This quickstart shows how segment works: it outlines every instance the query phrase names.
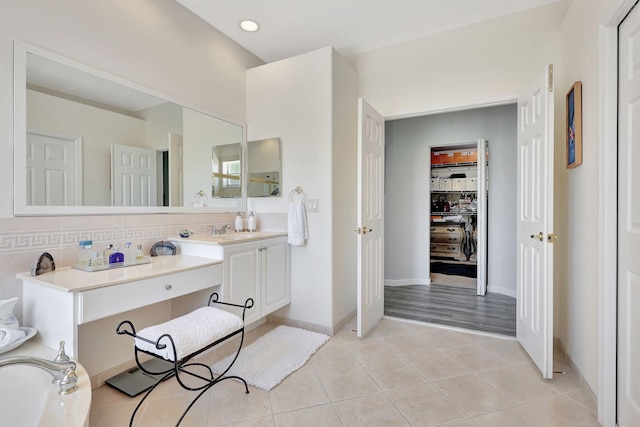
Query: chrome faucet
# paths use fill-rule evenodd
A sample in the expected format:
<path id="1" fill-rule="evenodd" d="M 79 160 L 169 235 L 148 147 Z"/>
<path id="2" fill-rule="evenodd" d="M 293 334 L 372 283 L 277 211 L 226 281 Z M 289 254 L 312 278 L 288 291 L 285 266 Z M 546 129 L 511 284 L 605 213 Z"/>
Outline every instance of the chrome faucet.
<path id="1" fill-rule="evenodd" d="M 211 226 L 212 230 L 211 234 L 212 236 L 215 235 L 226 234 L 226 231 L 230 229 L 230 225 L 226 224 L 225 224 L 218 228 L 215 225 Z"/>
<path id="2" fill-rule="evenodd" d="M 64 353 L 64 343 L 62 340 L 56 360 L 52 361 L 30 356 L 17 356 L 0 359 L 0 368 L 13 365 L 23 365 L 34 366 L 44 370 L 54 377 L 52 383 L 58 384 L 60 389 L 59 394 L 64 395 L 72 393 L 78 389 L 77 384 L 78 378 L 75 371 L 76 367 L 76 363 L 63 360 L 68 357 Z"/>

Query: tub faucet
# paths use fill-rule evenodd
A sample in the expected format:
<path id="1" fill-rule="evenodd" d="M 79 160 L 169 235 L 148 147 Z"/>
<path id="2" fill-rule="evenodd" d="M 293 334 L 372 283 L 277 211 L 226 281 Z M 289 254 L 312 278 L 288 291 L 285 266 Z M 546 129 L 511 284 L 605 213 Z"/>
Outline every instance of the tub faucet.
<path id="1" fill-rule="evenodd" d="M 52 361 L 30 356 L 15 356 L 0 359 L 0 368 L 13 365 L 23 365 L 34 366 L 42 369 L 49 373 L 54 379 L 52 383 L 58 384 L 60 389 L 59 394 L 64 395 L 72 393 L 78 389 L 77 384 L 78 378 L 75 371 L 76 365 L 73 361 L 61 362 Z"/>
<path id="2" fill-rule="evenodd" d="M 215 225 L 211 226 L 212 230 L 211 236 L 216 235 L 225 234 L 227 230 L 231 229 L 229 224 L 225 224 L 218 228 Z"/>

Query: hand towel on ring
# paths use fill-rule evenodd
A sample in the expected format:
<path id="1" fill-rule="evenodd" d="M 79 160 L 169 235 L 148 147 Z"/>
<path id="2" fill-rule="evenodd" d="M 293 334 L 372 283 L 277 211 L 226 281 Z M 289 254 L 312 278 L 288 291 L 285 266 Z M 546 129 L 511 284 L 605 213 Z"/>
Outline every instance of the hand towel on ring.
<path id="1" fill-rule="evenodd" d="M 288 216 L 288 237 L 287 242 L 292 245 L 304 245 L 306 240 L 309 238 L 308 230 L 307 215 L 304 200 L 297 200 L 295 201 L 291 201 L 289 205 Z"/>

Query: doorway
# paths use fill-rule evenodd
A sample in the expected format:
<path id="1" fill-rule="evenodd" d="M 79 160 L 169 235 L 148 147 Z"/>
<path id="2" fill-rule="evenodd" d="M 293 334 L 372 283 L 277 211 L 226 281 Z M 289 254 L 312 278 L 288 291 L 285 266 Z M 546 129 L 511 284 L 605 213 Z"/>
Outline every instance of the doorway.
<path id="1" fill-rule="evenodd" d="M 475 289 L 478 296 L 484 296 L 486 292 L 487 244 L 487 170 L 488 166 L 487 143 L 484 139 L 479 139 L 475 142 L 430 147 L 430 196 L 429 259 L 430 283 L 451 286 Z"/>
<path id="2" fill-rule="evenodd" d="M 450 145 L 462 141 L 475 141 L 484 137 L 491 147 L 491 167 L 488 172 L 489 192 L 487 227 L 487 272 L 488 294 L 503 297 L 508 300 L 515 318 L 516 272 L 515 248 L 517 195 L 516 180 L 516 136 L 517 110 L 515 104 L 503 105 L 386 121 L 385 223 L 385 288 L 387 292 L 397 291 L 396 287 L 422 285 L 430 285 L 430 243 L 429 238 L 431 198 L 430 187 L 430 147 Z M 392 310 L 393 299 L 385 299 L 385 312 Z M 417 316 L 424 315 L 424 309 L 415 305 L 413 314 Z"/>

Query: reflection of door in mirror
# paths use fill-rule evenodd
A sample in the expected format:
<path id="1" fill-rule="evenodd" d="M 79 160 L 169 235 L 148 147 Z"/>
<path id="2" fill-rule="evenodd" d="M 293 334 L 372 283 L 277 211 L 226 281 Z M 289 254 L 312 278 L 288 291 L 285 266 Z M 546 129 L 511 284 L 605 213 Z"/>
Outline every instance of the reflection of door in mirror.
<path id="1" fill-rule="evenodd" d="M 247 197 L 265 197 L 280 196 L 281 166 L 280 138 L 272 138 L 268 139 L 247 142 L 247 162 L 248 174 Z"/>
<path id="2" fill-rule="evenodd" d="M 26 161 L 27 171 L 27 201 L 29 205 L 40 206 L 74 206 L 82 203 L 82 159 L 81 144 L 82 138 L 76 138 L 31 131 L 27 133 L 27 157 Z"/>
<path id="3" fill-rule="evenodd" d="M 183 169 L 183 160 L 184 156 L 183 145 L 183 136 L 170 133 L 169 136 L 169 176 L 171 177 L 169 187 L 169 192 L 170 206 L 184 206 L 184 195 L 183 188 L 184 184 Z"/>
<path id="4" fill-rule="evenodd" d="M 157 206 L 157 184 L 156 151 L 152 149 L 114 144 L 112 144 L 112 206 Z"/>

